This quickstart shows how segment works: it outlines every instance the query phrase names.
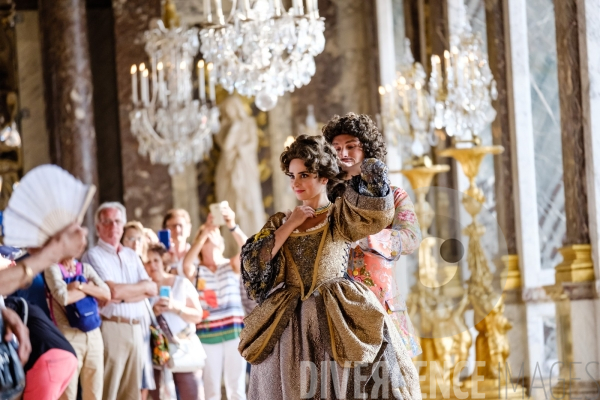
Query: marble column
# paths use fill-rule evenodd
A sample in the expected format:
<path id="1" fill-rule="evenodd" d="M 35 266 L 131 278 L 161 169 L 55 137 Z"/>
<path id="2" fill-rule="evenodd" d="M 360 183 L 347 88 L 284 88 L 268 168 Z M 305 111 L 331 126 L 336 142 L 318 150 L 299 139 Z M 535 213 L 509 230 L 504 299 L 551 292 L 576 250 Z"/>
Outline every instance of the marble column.
<path id="1" fill-rule="evenodd" d="M 584 136 L 586 152 L 586 170 L 588 195 L 589 227 L 595 276 L 596 327 L 594 337 L 600 337 L 600 300 L 597 295 L 600 291 L 600 159 L 600 79 L 600 60 L 597 56 L 600 52 L 600 7 L 600 3 L 594 0 L 578 0 L 578 13 L 581 67 L 583 120 L 584 126 Z M 600 360 L 600 345 L 596 350 L 596 360 Z"/>
<path id="2" fill-rule="evenodd" d="M 592 250 L 592 258 L 594 266 L 596 283 L 596 292 L 600 292 L 600 170 L 600 79 L 600 60 L 597 56 L 600 52 L 600 7 L 600 2 L 593 0 L 577 0 L 579 36 L 579 45 L 582 97 L 582 117 L 585 152 L 585 168 L 587 180 L 587 193 L 589 233 Z"/>
<path id="3" fill-rule="evenodd" d="M 597 281 L 598 275 L 594 270 L 594 261 L 598 262 L 598 192 L 600 188 L 598 180 L 600 149 L 598 115 L 598 84 L 595 79 L 600 73 L 600 63 L 597 58 L 597 52 L 600 47 L 600 29 L 596 26 L 600 15 L 600 6 L 597 1 L 571 0 L 567 1 L 555 1 L 558 68 L 561 108 L 561 119 L 567 226 L 567 246 L 561 250 L 564 260 L 556 269 L 557 285 L 546 289 L 556 301 L 559 353 L 562 363 L 560 374 L 564 380 L 552 388 L 555 396 L 567 399 L 585 398 L 590 399 L 600 399 L 600 390 L 596 384 L 600 375 L 598 365 L 600 350 L 597 339 L 600 329 L 600 319 Z"/>
<path id="4" fill-rule="evenodd" d="M 443 59 L 444 50 L 448 50 L 448 8 L 448 3 L 444 0 L 428 0 L 425 6 L 429 17 L 427 20 L 427 32 L 426 36 L 430 39 L 430 48 L 431 54 L 426 54 L 425 67 L 430 74 L 431 66 L 430 57 L 434 54 L 439 56 Z"/>
<path id="5" fill-rule="evenodd" d="M 585 165 L 585 157 L 583 124 L 582 87 L 580 67 L 580 53 L 577 8 L 576 0 L 556 0 L 555 5 L 556 39 L 558 63 L 557 67 L 559 84 L 561 132 L 563 159 L 563 175 L 565 198 L 566 225 L 567 229 L 565 245 L 561 250 L 564 261 L 556 267 L 556 282 L 569 281 L 588 281 L 594 279 L 593 265 L 591 261 L 591 252 L 588 219 L 586 174 Z"/>
<path id="6" fill-rule="evenodd" d="M 505 28 L 506 21 L 504 8 L 506 1 L 502 0 L 485 0 L 486 14 L 487 43 L 489 64 L 496 82 L 499 96 L 493 105 L 498 114 L 492 124 L 492 141 L 494 145 L 500 145 L 508 150 L 494 158 L 494 165 L 497 221 L 506 244 L 507 254 L 502 257 L 506 275 L 506 280 L 504 284 L 506 308 L 506 315 L 513 325 L 513 329 L 507 333 L 511 347 L 508 362 L 512 371 L 518 372 L 526 361 L 527 335 L 527 321 L 526 306 L 521 297 L 522 284 L 517 246 L 513 181 L 513 163 L 512 142 L 510 123 L 508 85 L 509 73 L 506 42 L 508 38 Z"/>
<path id="7" fill-rule="evenodd" d="M 138 143 L 131 133 L 129 117 L 129 113 L 132 109 L 131 102 L 131 82 L 130 69 L 132 64 L 147 62 L 148 58 L 144 50 L 142 36 L 144 31 L 149 28 L 149 24 L 153 18 L 161 18 L 161 0 L 113 0 L 116 63 L 121 147 L 124 194 L 124 201 L 128 214 L 128 219 L 141 221 L 144 225 L 154 229 L 159 229 L 165 212 L 173 206 L 173 196 L 172 183 L 166 166 L 151 164 L 147 158 L 138 155 Z"/>
<path id="8" fill-rule="evenodd" d="M 15 24 L 17 44 L 19 88 L 19 102 L 21 118 L 20 122 L 21 136 L 23 147 L 27 149 L 23 154 L 23 174 L 38 166 L 51 162 L 50 151 L 49 147 L 50 143 L 48 131 L 45 120 L 46 110 L 44 95 L 44 83 L 42 61 L 42 46 L 40 37 L 38 11 L 18 11 L 19 22 Z"/>
<path id="9" fill-rule="evenodd" d="M 599 350 L 598 337 L 599 333 L 597 303 L 594 282 L 563 282 L 559 285 L 546 287 L 546 292 L 556 303 L 557 341 L 559 364 L 559 378 L 555 380 L 556 384 L 552 385 L 552 395 L 554 399 L 571 400 L 577 400 L 581 399 L 594 400 L 600 399 L 600 391 L 597 384 L 600 376 L 599 372 L 598 357 Z"/>
<path id="10" fill-rule="evenodd" d="M 370 1 L 356 0 L 326 0 L 319 2 L 320 15 L 325 18 L 325 31 L 326 43 L 324 52 L 316 57 L 316 74 L 308 85 L 293 92 L 291 96 L 291 109 L 296 133 L 300 122 L 305 120 L 308 105 L 315 105 L 315 116 L 318 121 L 327 122 L 334 114 L 343 115 L 349 112 L 369 114 L 373 119 L 379 110 L 378 88 L 379 84 L 379 72 L 376 40 L 377 36 L 376 27 L 375 3 Z"/>
<path id="11" fill-rule="evenodd" d="M 488 44 L 488 55 L 490 67 L 497 85 L 498 99 L 492 103 L 498 115 L 492 124 L 492 137 L 494 145 L 501 145 L 506 149 L 511 149 L 511 141 L 507 84 L 508 86 L 508 68 L 506 50 L 506 42 L 504 8 L 504 0 L 486 0 L 486 21 Z M 496 201 L 496 207 L 499 225 L 505 238 L 508 254 L 513 255 L 517 254 L 516 240 L 514 196 L 513 184 L 512 151 L 506 151 L 500 155 L 494 158 Z"/>
<path id="12" fill-rule="evenodd" d="M 0 75 L 2 79 L 0 83 L 0 129 L 9 128 L 16 122 L 17 113 L 19 109 L 18 102 L 19 84 L 17 62 L 17 47 L 15 33 L 14 9 L 16 4 L 11 0 L 1 0 L 0 5 L 0 49 Z M 23 164 L 21 146 L 8 145 L 4 140 L 0 144 L 0 186 L 0 209 L 5 209 L 12 194 L 14 183 L 18 181 Z"/>
<path id="13" fill-rule="evenodd" d="M 389 84 L 390 85 L 397 79 L 396 71 L 397 56 L 395 46 L 398 45 L 395 41 L 396 39 L 394 29 L 394 10 L 392 0 L 376 0 L 377 30 L 377 43 L 379 51 L 379 72 L 380 84 L 384 86 Z"/>
<path id="14" fill-rule="evenodd" d="M 582 100 L 584 135 L 586 154 L 586 167 L 589 219 L 589 231 L 592 250 L 592 257 L 595 275 L 595 291 L 596 327 L 590 334 L 596 338 L 600 337 L 600 300 L 597 295 L 600 291 L 600 186 L 600 78 L 600 58 L 597 56 L 600 52 L 600 2 L 593 0 L 577 0 L 581 68 Z M 600 346 L 596 347 L 596 360 L 600 360 Z"/>
<path id="15" fill-rule="evenodd" d="M 96 150 L 96 136 L 95 132 L 92 96 L 92 83 L 89 56 L 85 0 L 40 0 L 39 5 L 39 15 L 42 43 L 46 104 L 46 119 L 49 132 L 52 161 L 68 171 L 87 184 L 98 185 Z M 90 243 L 94 242 L 94 230 L 93 214 L 97 204 L 96 199 L 88 210 L 85 222 L 89 229 Z"/>

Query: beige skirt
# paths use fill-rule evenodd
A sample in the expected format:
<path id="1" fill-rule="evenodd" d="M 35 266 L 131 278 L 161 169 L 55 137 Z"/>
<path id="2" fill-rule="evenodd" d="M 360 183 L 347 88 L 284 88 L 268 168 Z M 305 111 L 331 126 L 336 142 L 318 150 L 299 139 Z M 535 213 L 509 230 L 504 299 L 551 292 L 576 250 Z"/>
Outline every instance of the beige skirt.
<path id="1" fill-rule="evenodd" d="M 273 350 L 263 362 L 251 366 L 248 400 L 279 399 L 388 399 L 421 400 L 421 394 L 417 372 L 405 349 L 392 345 L 393 338 L 389 336 L 397 333 L 388 317 L 384 326 L 384 341 L 374 363 L 362 365 L 339 365 L 332 357 L 331 341 L 324 303 L 318 289 L 309 298 L 298 303 L 293 315 Z"/>

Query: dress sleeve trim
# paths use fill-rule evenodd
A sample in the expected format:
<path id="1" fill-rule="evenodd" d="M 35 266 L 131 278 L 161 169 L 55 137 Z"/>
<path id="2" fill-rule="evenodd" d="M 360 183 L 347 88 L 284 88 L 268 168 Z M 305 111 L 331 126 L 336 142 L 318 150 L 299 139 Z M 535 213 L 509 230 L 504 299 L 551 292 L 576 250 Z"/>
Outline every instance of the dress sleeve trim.
<path id="1" fill-rule="evenodd" d="M 394 201 L 393 194 L 391 193 L 384 197 L 375 197 L 365 196 L 361 195 L 355 191 L 352 187 L 347 187 L 346 192 L 343 194 L 347 201 L 361 209 L 365 209 L 377 211 L 384 210 L 389 210 L 394 208 Z"/>

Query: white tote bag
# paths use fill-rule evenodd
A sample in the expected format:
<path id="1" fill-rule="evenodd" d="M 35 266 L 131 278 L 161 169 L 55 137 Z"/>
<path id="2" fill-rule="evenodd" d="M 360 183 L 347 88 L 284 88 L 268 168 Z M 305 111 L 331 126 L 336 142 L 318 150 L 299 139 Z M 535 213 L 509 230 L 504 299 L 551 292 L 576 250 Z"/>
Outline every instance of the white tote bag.
<path id="1" fill-rule="evenodd" d="M 174 373 L 183 373 L 194 372 L 204 368 L 207 356 L 200 340 L 196 334 L 192 333 L 184 339 L 176 338 L 171 342 L 169 342 L 169 352 L 171 357 L 168 363 L 168 368 Z"/>

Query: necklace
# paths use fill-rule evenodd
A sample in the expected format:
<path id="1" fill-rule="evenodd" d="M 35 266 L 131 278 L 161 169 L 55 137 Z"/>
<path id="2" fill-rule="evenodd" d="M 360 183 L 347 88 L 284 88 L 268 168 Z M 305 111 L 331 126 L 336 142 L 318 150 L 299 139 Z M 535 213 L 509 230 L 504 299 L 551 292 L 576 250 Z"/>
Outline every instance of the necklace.
<path id="1" fill-rule="evenodd" d="M 322 207 L 317 208 L 315 211 L 315 216 L 320 215 L 326 212 L 331 208 L 332 204 L 330 201 L 328 204 Z"/>

